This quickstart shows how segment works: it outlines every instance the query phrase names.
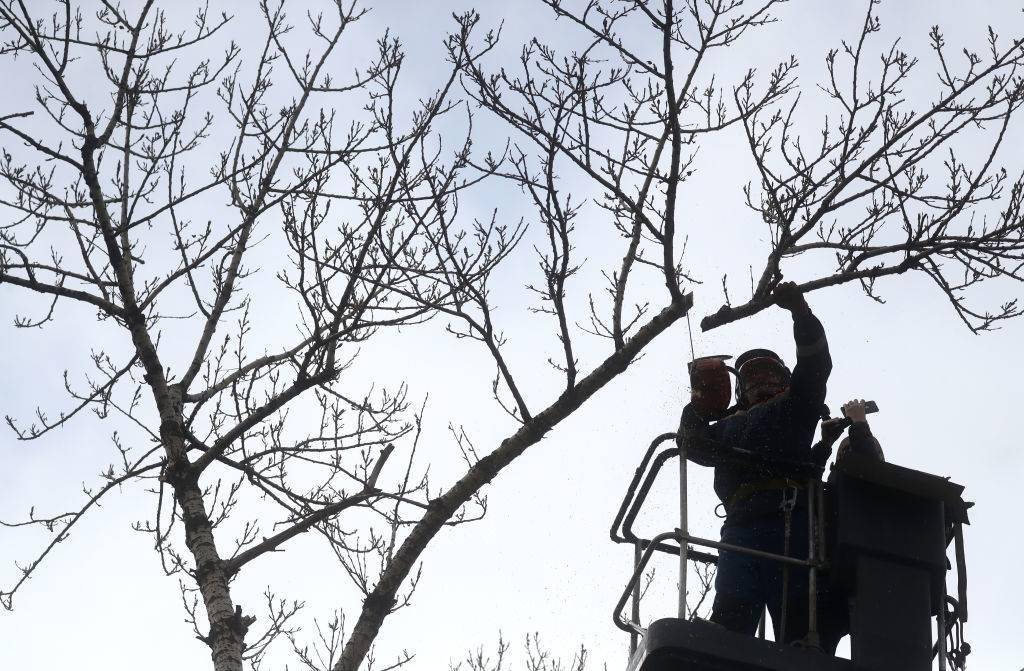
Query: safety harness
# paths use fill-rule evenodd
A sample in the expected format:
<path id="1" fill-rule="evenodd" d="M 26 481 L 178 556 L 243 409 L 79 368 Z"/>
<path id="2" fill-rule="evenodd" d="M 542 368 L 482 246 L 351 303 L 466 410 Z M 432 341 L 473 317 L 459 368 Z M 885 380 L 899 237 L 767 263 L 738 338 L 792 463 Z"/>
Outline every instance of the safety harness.
<path id="1" fill-rule="evenodd" d="M 729 498 L 724 507 L 728 511 L 734 511 L 738 505 L 753 494 L 764 491 L 779 490 L 785 491 L 788 488 L 794 488 L 798 489 L 802 487 L 801 483 L 789 478 L 776 478 L 741 484 Z"/>

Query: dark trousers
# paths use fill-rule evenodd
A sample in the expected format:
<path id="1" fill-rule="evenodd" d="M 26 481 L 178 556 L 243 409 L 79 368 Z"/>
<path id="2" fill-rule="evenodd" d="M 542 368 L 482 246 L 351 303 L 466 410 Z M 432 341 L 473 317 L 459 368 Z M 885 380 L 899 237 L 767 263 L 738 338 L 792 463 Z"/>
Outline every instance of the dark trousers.
<path id="1" fill-rule="evenodd" d="M 782 624 L 782 606 L 784 594 L 783 564 L 778 562 L 723 549 L 720 553 L 715 583 L 716 594 L 710 620 L 732 631 L 753 636 L 763 608 L 767 606 L 778 640 Z M 785 548 L 784 517 L 782 511 L 744 520 L 726 521 L 721 532 L 722 542 L 781 555 Z M 785 643 L 801 639 L 806 635 L 808 627 L 808 572 L 806 567 L 789 566 L 785 590 L 787 601 L 785 635 Z M 806 559 L 808 540 L 806 507 L 800 506 L 792 512 L 789 547 L 789 556 Z"/>
<path id="2" fill-rule="evenodd" d="M 819 631 L 822 650 L 828 654 L 834 656 L 839 643 L 842 638 L 850 633 L 849 607 L 847 592 L 841 585 L 830 584 L 826 576 L 825 581 L 819 581 L 820 590 L 818 603 Z"/>

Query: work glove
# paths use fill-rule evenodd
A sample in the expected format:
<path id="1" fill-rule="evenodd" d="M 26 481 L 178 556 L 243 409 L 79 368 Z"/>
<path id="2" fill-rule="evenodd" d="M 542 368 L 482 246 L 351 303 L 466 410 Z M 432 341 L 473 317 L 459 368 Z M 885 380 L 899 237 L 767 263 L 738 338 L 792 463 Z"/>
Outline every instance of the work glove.
<path id="1" fill-rule="evenodd" d="M 833 418 L 822 421 L 821 426 L 821 442 L 831 447 L 842 434 L 847 426 L 846 418 L 840 417 L 838 418 Z"/>
<path id="2" fill-rule="evenodd" d="M 795 314 L 796 313 L 810 310 L 802 292 L 794 282 L 782 282 L 773 290 L 773 301 L 779 306 Z"/>

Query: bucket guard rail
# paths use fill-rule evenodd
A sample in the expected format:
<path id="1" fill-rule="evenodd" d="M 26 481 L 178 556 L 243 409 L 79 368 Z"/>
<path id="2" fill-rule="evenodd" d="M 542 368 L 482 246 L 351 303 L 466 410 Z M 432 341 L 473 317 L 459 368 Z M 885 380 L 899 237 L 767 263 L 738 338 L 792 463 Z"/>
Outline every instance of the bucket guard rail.
<path id="1" fill-rule="evenodd" d="M 666 538 L 672 537 L 672 532 L 661 534 L 654 539 L 638 538 L 632 527 L 648 494 L 664 463 L 679 455 L 679 448 L 675 446 L 676 432 L 660 434 L 649 446 L 627 489 L 626 493 L 610 529 L 610 537 L 613 542 L 638 545 L 640 550 L 644 551 L 653 544 L 656 550 L 674 555 L 679 555 L 679 545 L 673 545 L 663 542 Z M 718 559 L 716 555 L 690 548 L 689 552 L 692 559 L 710 564 L 717 564 Z M 670 440 L 671 447 L 662 451 L 655 457 L 657 450 Z"/>
<path id="2" fill-rule="evenodd" d="M 807 492 L 808 520 L 808 550 L 807 559 L 771 553 L 699 537 L 689 533 L 687 518 L 687 468 L 686 449 L 676 441 L 677 433 L 669 432 L 657 436 L 648 447 L 628 486 L 610 530 L 611 540 L 617 543 L 628 543 L 634 546 L 634 570 L 614 609 L 613 620 L 618 628 L 631 634 L 631 653 L 636 649 L 638 638 L 646 633 L 639 620 L 640 579 L 655 551 L 679 556 L 679 593 L 678 618 L 687 618 L 686 593 L 686 574 L 689 559 L 715 565 L 719 556 L 691 547 L 697 546 L 741 553 L 809 570 L 809 590 L 808 605 L 811 624 L 808 633 L 808 641 L 816 646 L 817 571 L 825 565 L 824 553 L 822 467 L 810 462 L 801 462 L 757 454 L 710 441 L 691 447 L 702 463 L 710 461 L 717 465 L 729 464 L 756 471 L 766 478 L 783 477 L 805 483 Z M 674 530 L 658 534 L 651 538 L 638 537 L 633 526 L 662 467 L 672 458 L 679 458 L 680 480 L 680 526 Z M 623 611 L 632 594 L 631 619 L 623 617 Z"/>
<path id="3" fill-rule="evenodd" d="M 655 543 L 657 550 L 668 554 L 679 555 L 679 546 L 636 536 L 633 526 L 660 471 L 666 462 L 679 455 L 679 449 L 675 444 L 676 432 L 668 432 L 657 436 L 650 444 L 633 476 L 610 530 L 611 541 L 618 543 L 639 544 L 641 550 L 645 550 L 651 543 Z M 716 463 L 755 469 L 767 478 L 786 477 L 796 480 L 805 480 L 810 477 L 820 477 L 823 469 L 816 464 L 768 457 L 724 445 L 712 444 L 707 447 L 714 450 Z M 717 555 L 690 548 L 688 552 L 691 559 L 710 564 L 717 564 Z M 671 447 L 657 451 L 671 440 Z"/>

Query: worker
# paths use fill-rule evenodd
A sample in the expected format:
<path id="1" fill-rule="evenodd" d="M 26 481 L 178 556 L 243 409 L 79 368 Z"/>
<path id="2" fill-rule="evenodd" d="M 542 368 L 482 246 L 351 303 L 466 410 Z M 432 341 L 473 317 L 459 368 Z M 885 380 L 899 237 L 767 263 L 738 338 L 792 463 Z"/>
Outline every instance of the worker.
<path id="1" fill-rule="evenodd" d="M 832 447 L 845 428 L 849 426 L 848 436 L 842 440 L 836 453 L 836 462 L 843 460 L 847 454 L 857 454 L 881 462 L 886 461 L 881 446 L 872 433 L 867 418 L 866 400 L 852 399 L 842 406 L 842 417 L 824 420 L 821 424 L 821 438 L 812 448 L 813 460 L 823 468 L 831 455 Z"/>
<path id="2" fill-rule="evenodd" d="M 878 440 L 873 436 L 867 420 L 865 400 L 853 399 L 842 406 L 843 417 L 823 421 L 821 427 L 821 440 L 814 446 L 815 460 L 823 467 L 831 453 L 831 447 L 849 424 L 848 436 L 843 438 L 836 452 L 836 463 L 841 464 L 849 455 L 854 454 L 880 462 L 885 462 L 884 453 Z M 826 579 L 820 583 L 818 604 L 820 643 L 822 651 L 834 656 L 840 640 L 850 633 L 849 604 L 849 593 L 839 581 Z M 829 543 L 834 542 L 829 533 Z M 835 525 L 829 525 L 828 529 L 833 529 Z"/>
<path id="3" fill-rule="evenodd" d="M 794 481 L 769 475 L 757 467 L 739 466 L 727 459 L 726 451 L 740 450 L 764 457 L 807 463 L 811 461 L 811 445 L 826 393 L 826 384 L 832 366 L 824 330 L 794 283 L 780 283 L 773 293 L 774 303 L 792 313 L 797 362 L 791 373 L 777 353 L 763 349 L 749 350 L 736 359 L 736 405 L 728 411 L 716 406 L 707 379 L 715 379 L 715 367 L 726 365 L 719 359 L 708 359 L 703 370 L 692 368 L 690 402 L 683 410 L 677 439 L 691 461 L 715 468 L 714 488 L 726 511 L 721 533 L 721 542 L 776 554 L 805 558 L 807 549 L 807 515 L 806 492 Z M 792 642 L 804 637 L 807 631 L 807 571 L 784 568 L 781 563 L 723 549 L 719 555 L 711 620 L 729 630 L 752 635 L 765 605 L 771 616 L 778 641 Z"/>

